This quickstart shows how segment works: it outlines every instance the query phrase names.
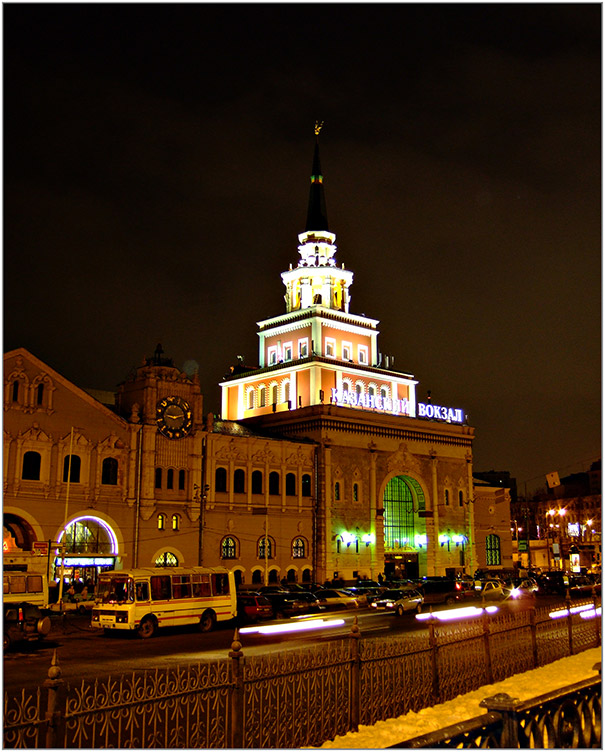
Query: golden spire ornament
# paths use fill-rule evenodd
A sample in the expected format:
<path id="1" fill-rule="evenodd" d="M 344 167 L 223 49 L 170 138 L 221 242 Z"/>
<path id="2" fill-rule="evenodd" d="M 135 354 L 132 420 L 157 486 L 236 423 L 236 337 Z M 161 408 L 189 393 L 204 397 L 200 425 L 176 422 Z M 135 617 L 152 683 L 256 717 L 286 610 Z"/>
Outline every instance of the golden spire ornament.
<path id="1" fill-rule="evenodd" d="M 318 136 L 324 124 L 324 121 L 318 122 L 320 121 L 316 121 L 315 123 L 314 130 L 316 136 Z"/>

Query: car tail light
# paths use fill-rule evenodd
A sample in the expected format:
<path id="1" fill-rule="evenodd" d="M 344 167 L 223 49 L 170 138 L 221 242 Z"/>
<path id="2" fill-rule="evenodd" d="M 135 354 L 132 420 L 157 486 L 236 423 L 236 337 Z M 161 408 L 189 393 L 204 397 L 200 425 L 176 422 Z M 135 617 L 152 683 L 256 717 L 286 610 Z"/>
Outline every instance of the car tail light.
<path id="1" fill-rule="evenodd" d="M 21 622 L 24 620 L 23 608 L 19 608 L 18 613 L 18 621 Z"/>
<path id="2" fill-rule="evenodd" d="M 461 590 L 462 588 L 461 584 L 457 582 L 455 586 L 456 590 Z"/>

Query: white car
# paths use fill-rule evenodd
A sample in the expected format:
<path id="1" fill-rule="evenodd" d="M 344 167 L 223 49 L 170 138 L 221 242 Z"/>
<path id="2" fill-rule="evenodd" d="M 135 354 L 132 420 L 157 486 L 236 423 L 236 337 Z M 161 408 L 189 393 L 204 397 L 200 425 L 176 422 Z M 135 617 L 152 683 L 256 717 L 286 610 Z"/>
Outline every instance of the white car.
<path id="1" fill-rule="evenodd" d="M 321 605 L 328 609 L 336 609 L 359 608 L 359 602 L 357 598 L 344 590 L 332 589 L 323 589 L 314 592 Z"/>
<path id="2" fill-rule="evenodd" d="M 415 589 L 392 589 L 384 592 L 380 598 L 370 604 L 370 608 L 377 610 L 394 613 L 398 616 L 402 616 L 406 612 L 410 612 L 421 613 L 423 603 L 424 599 L 421 593 Z"/>
<path id="3" fill-rule="evenodd" d="M 501 599 L 506 597 L 505 587 L 502 582 L 495 580 L 487 580 L 482 583 L 480 590 L 475 586 L 475 592 L 476 596 L 490 600 Z"/>

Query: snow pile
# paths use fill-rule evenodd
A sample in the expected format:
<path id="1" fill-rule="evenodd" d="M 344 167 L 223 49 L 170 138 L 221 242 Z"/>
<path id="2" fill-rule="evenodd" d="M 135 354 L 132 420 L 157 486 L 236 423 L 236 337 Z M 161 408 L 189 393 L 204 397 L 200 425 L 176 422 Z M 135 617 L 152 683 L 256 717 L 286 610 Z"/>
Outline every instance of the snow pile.
<path id="1" fill-rule="evenodd" d="M 573 656 L 564 658 L 542 667 L 519 674 L 458 697 L 445 703 L 422 709 L 418 713 L 410 712 L 400 717 L 378 722 L 372 726 L 360 726 L 359 732 L 350 732 L 323 744 L 320 748 L 383 748 L 472 718 L 488 712 L 478 704 L 484 699 L 501 692 L 523 701 L 597 675 L 592 666 L 601 661 L 601 649 L 593 648 Z"/>

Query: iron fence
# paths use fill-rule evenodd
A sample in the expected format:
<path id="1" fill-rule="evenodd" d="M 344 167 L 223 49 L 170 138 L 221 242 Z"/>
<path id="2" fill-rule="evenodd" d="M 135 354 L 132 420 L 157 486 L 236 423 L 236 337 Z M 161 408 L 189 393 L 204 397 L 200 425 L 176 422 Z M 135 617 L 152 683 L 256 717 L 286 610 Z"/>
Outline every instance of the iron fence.
<path id="1" fill-rule="evenodd" d="M 131 674 L 71 685 L 62 680 L 56 654 L 43 687 L 4 698 L 4 747 L 11 748 L 294 748 L 316 746 L 350 731 L 438 703 L 518 673 L 601 644 L 600 618 L 584 619 L 568 610 L 564 619 L 550 619 L 548 609 L 541 608 L 515 614 L 488 616 L 448 625 L 430 618 L 426 632 L 364 640 L 356 623 L 349 637 L 304 650 L 257 657 L 245 657 L 237 630 L 228 657 L 219 661 Z"/>

